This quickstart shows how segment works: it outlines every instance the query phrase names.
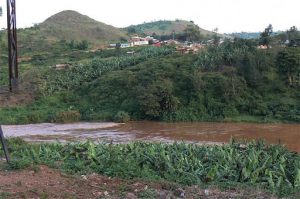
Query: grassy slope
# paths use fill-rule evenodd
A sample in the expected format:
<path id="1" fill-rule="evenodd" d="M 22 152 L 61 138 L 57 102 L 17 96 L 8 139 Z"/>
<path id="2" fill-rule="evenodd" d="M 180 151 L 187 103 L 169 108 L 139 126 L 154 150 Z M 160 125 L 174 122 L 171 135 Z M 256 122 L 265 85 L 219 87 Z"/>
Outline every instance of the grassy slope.
<path id="1" fill-rule="evenodd" d="M 189 25 L 193 25 L 193 23 L 188 21 L 182 20 L 171 21 L 165 20 L 160 20 L 160 21 L 145 23 L 143 24 L 133 25 L 126 28 L 124 29 L 127 30 L 133 28 L 135 29 L 137 33 L 144 33 L 147 35 L 151 35 L 154 33 L 157 35 L 168 35 L 172 34 L 173 31 L 175 31 L 175 33 L 182 33 L 187 26 Z M 201 34 L 206 35 L 211 35 L 214 33 L 213 32 L 200 28 L 200 30 Z"/>
<path id="2" fill-rule="evenodd" d="M 127 38 L 124 32 L 114 27 L 97 21 L 92 19 L 87 16 L 81 14 L 74 11 L 66 10 L 68 11 L 63 11 L 57 14 L 50 17 L 41 24 L 39 26 L 41 33 L 47 35 L 48 39 L 52 39 L 50 38 L 62 40 L 62 39 L 69 40 L 86 40 L 97 43 L 118 40 L 122 37 Z"/>
<path id="3" fill-rule="evenodd" d="M 91 46 L 96 46 L 123 39 L 127 39 L 127 35 L 121 30 L 112 26 L 102 23 L 90 18 L 75 11 L 66 10 L 56 14 L 50 17 L 42 23 L 30 28 L 20 29 L 18 33 L 19 46 L 21 53 L 24 51 L 36 51 L 34 52 L 42 51 L 48 48 L 52 49 L 56 47 L 58 42 L 64 40 L 69 41 L 81 41 L 85 40 L 89 42 Z"/>

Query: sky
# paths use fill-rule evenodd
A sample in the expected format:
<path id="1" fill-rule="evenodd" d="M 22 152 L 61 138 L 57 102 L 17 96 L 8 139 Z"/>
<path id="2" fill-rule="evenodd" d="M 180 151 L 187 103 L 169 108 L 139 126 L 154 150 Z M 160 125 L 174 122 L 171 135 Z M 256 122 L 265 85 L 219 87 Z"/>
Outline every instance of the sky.
<path id="1" fill-rule="evenodd" d="M 42 22 L 52 15 L 64 10 L 74 10 L 80 13 L 88 16 L 98 21 L 117 27 L 125 27 L 131 25 L 160 20 L 170 20 L 181 19 L 190 21 L 192 20 L 202 28 L 209 30 L 217 28 L 220 33 L 241 32 L 255 32 L 262 31 L 271 23 L 275 31 L 280 30 L 286 30 L 295 25 L 300 30 L 300 0 L 179 0 L 90 0 L 16 0 L 17 22 L 17 27 L 22 28 L 29 27 Z M 0 0 L 0 4 L 3 8 L 3 15 L 0 19 L 0 28 L 6 28 L 6 0 Z"/>

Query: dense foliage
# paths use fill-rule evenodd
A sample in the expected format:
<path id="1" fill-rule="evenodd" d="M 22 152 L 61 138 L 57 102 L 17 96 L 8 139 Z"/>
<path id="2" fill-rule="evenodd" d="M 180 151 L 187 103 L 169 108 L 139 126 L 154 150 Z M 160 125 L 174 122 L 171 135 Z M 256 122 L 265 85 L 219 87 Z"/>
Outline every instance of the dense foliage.
<path id="1" fill-rule="evenodd" d="M 218 46 L 212 46 L 202 50 L 199 54 L 181 55 L 174 52 L 173 48 L 157 47 L 136 48 L 134 54 L 127 54 L 127 50 L 120 49 L 114 50 L 106 50 L 90 53 L 76 51 L 69 54 L 71 57 L 76 52 L 76 57 L 68 63 L 72 66 L 68 69 L 60 70 L 39 66 L 39 71 L 31 70 L 30 74 L 35 76 L 30 81 L 37 78 L 39 93 L 35 102 L 25 107 L 7 108 L 2 108 L 0 118 L 1 123 L 20 123 L 54 121 L 57 113 L 67 111 L 78 111 L 82 120 L 115 120 L 119 111 L 134 120 L 195 121 L 239 121 L 272 122 L 281 121 L 300 122 L 300 75 L 300 49 L 296 47 L 277 48 L 262 50 L 256 48 L 256 43 L 250 40 L 237 39 L 233 42 L 228 40 Z M 53 59 L 44 59 L 41 63 L 50 64 Z M 38 59 L 34 59 L 27 63 L 35 63 Z"/>
<path id="2" fill-rule="evenodd" d="M 280 146 L 274 145 L 268 146 L 260 141 L 255 141 L 243 144 L 237 143 L 233 139 L 229 145 L 215 146 L 203 146 L 180 143 L 169 144 L 157 143 L 144 143 L 142 142 L 116 145 L 101 143 L 96 144 L 92 142 L 62 144 L 58 143 L 48 144 L 28 144 L 19 140 L 10 140 L 8 145 L 13 161 L 9 166 L 12 168 L 23 168 L 32 164 L 45 164 L 63 169 L 63 170 L 74 174 L 85 174 L 94 172 L 110 176 L 116 176 L 126 178 L 138 178 L 164 180 L 181 184 L 188 185 L 207 183 L 216 183 L 225 184 L 244 183 L 259 186 L 281 195 L 285 195 L 299 190 L 300 186 L 300 156 Z"/>
<path id="3" fill-rule="evenodd" d="M 94 81 L 81 87 L 78 91 L 79 96 L 85 96 L 86 102 L 92 105 L 93 113 L 98 115 L 101 120 L 101 115 L 110 118 L 119 111 L 128 112 L 133 119 L 142 119 L 174 121 L 181 121 L 244 120 L 254 120 L 262 122 L 273 121 L 289 121 L 300 122 L 299 71 L 300 67 L 291 62 L 291 55 L 296 61 L 300 58 L 299 49 L 294 49 L 271 50 L 258 50 L 250 43 L 238 41 L 234 43 L 227 42 L 217 48 L 211 47 L 197 55 L 188 55 L 180 56 L 176 54 L 157 59 L 151 59 L 134 66 L 128 67 L 122 70 L 116 70 L 106 74 Z M 90 115 L 91 111 L 80 110 L 85 117 Z M 292 76 L 293 84 L 289 83 L 288 76 Z M 288 59 L 279 55 L 288 53 Z M 246 115 L 251 117 L 242 118 Z"/>
<path id="4" fill-rule="evenodd" d="M 96 58 L 92 59 L 89 63 L 81 64 L 75 64 L 70 70 L 62 71 L 57 70 L 53 69 L 44 75 L 45 80 L 43 81 L 42 90 L 43 93 L 49 95 L 56 91 L 65 90 L 69 90 L 77 88 L 81 85 L 92 81 L 102 76 L 106 72 L 125 68 L 129 66 L 134 65 L 147 60 L 152 57 L 158 57 L 172 53 L 172 48 L 160 48 L 150 47 L 141 50 L 141 51 L 131 56 L 127 55 L 120 56 L 109 59 L 104 60 L 101 58 Z"/>

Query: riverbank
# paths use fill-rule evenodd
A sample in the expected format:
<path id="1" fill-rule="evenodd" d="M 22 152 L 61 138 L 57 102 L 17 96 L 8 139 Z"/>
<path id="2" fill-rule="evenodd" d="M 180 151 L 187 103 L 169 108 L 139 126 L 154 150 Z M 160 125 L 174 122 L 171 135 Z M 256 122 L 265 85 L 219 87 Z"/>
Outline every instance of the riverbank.
<path id="1" fill-rule="evenodd" d="M 98 176 L 105 175 L 109 179 L 117 180 L 121 178 L 127 182 L 138 181 L 143 184 L 141 191 L 131 193 L 137 196 L 142 191 L 147 191 L 142 194 L 153 194 L 150 198 L 163 189 L 163 182 L 174 186 L 166 188 L 167 192 L 180 197 L 182 191 L 188 199 L 188 194 L 204 194 L 201 190 L 213 194 L 215 189 L 221 196 L 223 192 L 237 194 L 236 198 L 240 198 L 238 193 L 249 194 L 241 196 L 258 195 L 272 192 L 278 196 L 299 196 L 300 180 L 300 156 L 280 146 L 270 146 L 260 142 L 250 142 L 241 144 L 233 141 L 228 145 L 216 146 L 208 146 L 179 143 L 169 144 L 136 142 L 128 144 L 96 144 L 92 142 L 62 144 L 58 143 L 48 144 L 31 144 L 18 139 L 8 140 L 8 146 L 12 159 L 10 165 L 2 165 L 0 173 L 12 177 L 17 175 L 12 171 L 5 173 L 4 169 L 23 169 L 29 167 L 35 171 L 28 173 L 28 184 L 21 180 L 17 184 L 23 191 L 35 187 L 36 193 L 41 193 L 38 188 L 49 182 L 48 187 L 58 188 L 58 184 L 54 184 L 49 178 L 44 182 L 39 184 L 35 177 L 40 175 L 39 170 L 45 169 L 45 179 L 51 173 L 58 178 L 57 171 L 48 170 L 38 165 L 46 165 L 52 168 L 58 168 L 69 176 L 82 176 L 83 180 L 87 180 L 94 175 Z M 1 190 L 9 190 L 14 184 L 0 180 Z M 103 193 L 100 184 L 93 184 Z M 162 187 L 155 191 L 155 183 Z M 114 193 L 110 190 L 106 190 L 108 194 L 118 194 L 118 192 Z M 211 188 L 215 185 L 225 191 Z M 127 195 L 128 190 L 119 186 Z M 271 198 L 272 194 L 268 194 L 265 198 Z M 247 185 L 249 189 L 241 189 Z M 77 177 L 73 182 L 80 181 Z M 181 191 L 178 196 L 178 186 Z M 258 192 L 248 190 L 256 190 L 260 187 Z M 20 173 L 24 176 L 24 172 L 18 171 Z M 76 182 L 73 186 L 79 186 Z M 192 195 L 190 198 L 197 198 Z M 65 187 L 64 183 L 60 187 Z"/>
<path id="2" fill-rule="evenodd" d="M 216 186 L 212 186 L 208 187 L 204 186 L 183 186 L 175 183 L 141 180 L 128 180 L 117 178 L 112 178 L 94 173 L 89 175 L 75 176 L 68 175 L 56 169 L 50 168 L 46 166 L 35 166 L 27 169 L 15 171 L 0 171 L 0 198 L 3 199 L 30 198 L 76 198 L 80 199 L 93 198 L 127 199 L 148 198 L 159 198 L 163 199 L 172 198 L 186 198 L 190 199 L 199 198 L 211 199 L 240 198 L 247 198 L 276 199 L 279 197 L 258 188 L 249 188 L 241 186 L 227 190 L 221 189 Z"/>

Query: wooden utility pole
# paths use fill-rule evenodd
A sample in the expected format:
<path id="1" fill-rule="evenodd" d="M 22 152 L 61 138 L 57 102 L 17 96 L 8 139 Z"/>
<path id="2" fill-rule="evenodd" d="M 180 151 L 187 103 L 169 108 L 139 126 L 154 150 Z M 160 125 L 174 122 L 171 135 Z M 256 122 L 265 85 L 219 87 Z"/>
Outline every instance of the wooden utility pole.
<path id="1" fill-rule="evenodd" d="M 18 57 L 17 48 L 17 38 L 16 17 L 16 7 L 15 0 L 7 0 L 7 21 L 8 41 L 8 54 L 9 74 L 9 88 L 10 92 L 15 91 L 18 89 L 18 62 L 17 55 Z"/>
<path id="2" fill-rule="evenodd" d="M 7 163 L 11 162 L 10 161 L 10 159 L 9 154 L 7 149 L 5 140 L 1 125 L 0 126 L 0 138 L 2 146 L 5 156 Z"/>

